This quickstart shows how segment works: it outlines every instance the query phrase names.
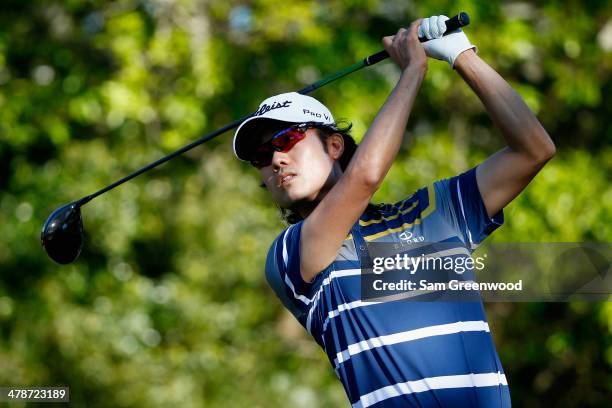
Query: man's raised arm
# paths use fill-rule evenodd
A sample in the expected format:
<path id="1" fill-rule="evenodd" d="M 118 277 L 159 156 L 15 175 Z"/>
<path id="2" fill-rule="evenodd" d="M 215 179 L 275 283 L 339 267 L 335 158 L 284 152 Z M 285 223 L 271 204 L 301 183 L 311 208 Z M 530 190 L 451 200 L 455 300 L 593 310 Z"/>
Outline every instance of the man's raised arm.
<path id="1" fill-rule="evenodd" d="M 548 160 L 552 158 L 556 150 L 554 143 L 538 120 L 523 100 L 498 73 L 470 50 L 461 54 L 455 62 L 455 68 L 479 97 L 496 127 L 501 131 L 507 146 L 489 157 L 476 168 L 476 176 L 478 187 L 490 218 L 508 204 L 526 187 Z"/>
<path id="2" fill-rule="evenodd" d="M 477 184 L 489 216 L 494 216 L 523 190 L 547 161 L 551 159 L 555 153 L 555 145 L 545 130 L 523 100 L 497 72 L 475 54 L 475 46 L 470 43 L 466 35 L 461 30 L 443 37 L 446 16 L 435 16 L 423 20 L 419 33 L 432 40 L 423 44 L 428 56 L 448 62 L 450 66 L 457 70 L 482 101 L 494 124 L 501 132 L 508 146 L 494 154 L 477 166 L 476 173 Z"/>
<path id="3" fill-rule="evenodd" d="M 426 71 L 427 61 L 424 50 L 417 37 L 418 21 L 414 21 L 409 30 L 401 28 L 395 36 L 384 37 L 383 42 L 392 59 L 400 66 L 402 73 L 398 83 L 386 101 L 362 140 L 345 172 L 335 185 L 305 220 L 301 232 L 300 251 L 301 275 L 304 281 L 309 282 L 334 260 L 345 238 L 352 227 L 366 207 L 370 199 L 382 182 L 390 167 L 400 147 L 411 110 Z"/>

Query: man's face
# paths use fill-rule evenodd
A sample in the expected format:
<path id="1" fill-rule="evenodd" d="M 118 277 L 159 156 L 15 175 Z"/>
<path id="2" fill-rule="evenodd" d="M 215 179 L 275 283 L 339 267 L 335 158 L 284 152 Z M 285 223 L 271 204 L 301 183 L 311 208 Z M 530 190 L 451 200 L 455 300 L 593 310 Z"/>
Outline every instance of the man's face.
<path id="1" fill-rule="evenodd" d="M 263 182 L 275 201 L 283 208 L 289 208 L 301 201 L 314 201 L 328 180 L 335 161 L 325 149 L 316 129 L 310 128 L 303 139 L 298 142 L 287 152 L 274 152 L 270 165 L 263 167 L 259 169 Z M 268 140 L 275 132 L 264 132 L 263 140 Z"/>

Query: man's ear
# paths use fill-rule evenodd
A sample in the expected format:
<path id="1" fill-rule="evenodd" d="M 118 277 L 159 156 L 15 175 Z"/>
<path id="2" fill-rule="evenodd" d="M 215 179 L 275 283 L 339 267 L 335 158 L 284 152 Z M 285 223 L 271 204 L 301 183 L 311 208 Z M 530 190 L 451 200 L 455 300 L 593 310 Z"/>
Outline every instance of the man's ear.
<path id="1" fill-rule="evenodd" d="M 337 160 L 341 157 L 344 150 L 344 140 L 341 134 L 335 133 L 325 139 L 328 154 L 330 155 L 332 159 Z"/>

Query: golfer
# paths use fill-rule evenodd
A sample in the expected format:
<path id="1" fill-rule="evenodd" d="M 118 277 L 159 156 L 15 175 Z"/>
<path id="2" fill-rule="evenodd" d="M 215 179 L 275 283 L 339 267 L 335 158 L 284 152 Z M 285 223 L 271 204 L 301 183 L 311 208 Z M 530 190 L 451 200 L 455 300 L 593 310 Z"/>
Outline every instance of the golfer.
<path id="1" fill-rule="evenodd" d="M 260 172 L 263 182 L 291 225 L 273 241 L 266 262 L 266 278 L 282 302 L 323 348 L 354 407 L 509 407 L 511 403 L 507 380 L 490 333 L 482 302 L 432 302 L 402 301 L 364 302 L 360 290 L 360 256 L 371 242 L 403 243 L 410 240 L 452 243 L 469 253 L 504 221 L 502 209 L 522 191 L 555 152 L 555 146 L 537 119 L 510 85 L 476 54 L 476 49 L 461 30 L 443 37 L 445 15 L 414 21 L 408 29 L 400 28 L 396 35 L 383 38 L 384 47 L 401 70 L 401 75 L 358 147 L 349 134 L 350 126 L 340 126 L 326 107 L 316 99 L 295 93 L 282 94 L 264 100 L 254 115 L 239 126 L 234 138 L 234 150 L 238 158 L 251 162 Z M 416 96 L 427 71 L 427 56 L 447 61 L 477 94 L 507 145 L 472 169 L 422 188 L 397 203 L 373 205 L 369 201 L 383 181 L 399 149 Z M 418 34 L 432 40 L 421 45 Z"/>

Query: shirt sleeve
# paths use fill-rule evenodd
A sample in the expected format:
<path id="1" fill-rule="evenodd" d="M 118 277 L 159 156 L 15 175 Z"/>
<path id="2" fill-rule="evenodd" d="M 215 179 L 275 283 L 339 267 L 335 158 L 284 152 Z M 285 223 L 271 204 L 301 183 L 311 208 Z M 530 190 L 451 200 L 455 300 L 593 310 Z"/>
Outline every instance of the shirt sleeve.
<path id="1" fill-rule="evenodd" d="M 476 248 L 479 244 L 495 230 L 504 223 L 503 208 L 491 218 L 488 215 L 476 181 L 476 166 L 460 175 L 438 181 L 434 185 L 438 207 L 444 215 L 461 233 L 472 249 Z"/>
<path id="2" fill-rule="evenodd" d="M 302 222 L 292 225 L 280 234 L 272 244 L 269 250 L 266 262 L 266 278 L 269 284 L 281 301 L 298 319 L 303 313 L 304 308 L 310 304 L 310 298 L 307 297 L 307 291 L 309 284 L 303 281 L 300 271 L 300 239 Z"/>

